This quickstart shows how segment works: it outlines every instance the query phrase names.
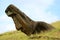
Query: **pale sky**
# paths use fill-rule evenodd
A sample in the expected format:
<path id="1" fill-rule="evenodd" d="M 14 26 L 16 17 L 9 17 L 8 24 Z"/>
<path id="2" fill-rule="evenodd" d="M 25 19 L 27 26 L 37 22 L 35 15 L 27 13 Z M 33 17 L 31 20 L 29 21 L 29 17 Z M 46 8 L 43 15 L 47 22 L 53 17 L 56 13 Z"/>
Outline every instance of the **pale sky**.
<path id="1" fill-rule="evenodd" d="M 12 19 L 6 15 L 5 10 L 8 6 L 8 5 L 13 4 L 14 5 L 21 10 L 32 19 L 36 21 L 44 21 L 48 23 L 50 23 L 54 22 L 58 20 L 60 20 L 60 0 L 0 0 L 0 33 L 4 33 L 4 32 L 16 30 L 15 27 L 14 23 Z"/>

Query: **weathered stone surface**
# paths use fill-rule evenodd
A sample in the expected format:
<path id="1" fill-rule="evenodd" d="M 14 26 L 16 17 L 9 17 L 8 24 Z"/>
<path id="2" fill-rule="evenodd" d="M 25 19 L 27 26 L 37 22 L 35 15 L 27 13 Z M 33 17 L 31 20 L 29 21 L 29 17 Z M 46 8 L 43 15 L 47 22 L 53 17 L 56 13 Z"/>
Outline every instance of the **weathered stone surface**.
<path id="1" fill-rule="evenodd" d="M 5 11 L 8 16 L 11 17 L 12 17 L 13 20 L 15 24 L 17 30 L 20 30 L 26 34 L 29 35 L 37 33 L 40 33 L 42 31 L 52 30 L 53 28 L 50 24 L 43 22 L 39 21 L 41 22 L 36 22 L 31 19 L 27 16 L 20 10 L 13 5 L 11 5 L 13 4 L 9 5 Z"/>

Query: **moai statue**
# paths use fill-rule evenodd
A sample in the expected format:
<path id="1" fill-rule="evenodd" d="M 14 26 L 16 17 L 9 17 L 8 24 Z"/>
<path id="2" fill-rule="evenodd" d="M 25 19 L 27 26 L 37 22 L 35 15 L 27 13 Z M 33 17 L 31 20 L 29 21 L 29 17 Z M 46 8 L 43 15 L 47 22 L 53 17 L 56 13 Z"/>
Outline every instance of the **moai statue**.
<path id="1" fill-rule="evenodd" d="M 45 31 L 54 29 L 54 27 L 53 27 L 49 24 L 44 22 L 38 21 L 34 21 L 31 19 L 26 15 L 25 14 L 25 13 L 20 10 L 13 5 L 11 5 L 13 4 L 9 5 L 5 11 L 8 16 L 11 17 L 12 17 L 13 20 L 15 24 L 17 30 L 21 30 L 23 32 L 27 35 L 35 34 L 36 33 L 40 33 L 41 31 Z"/>

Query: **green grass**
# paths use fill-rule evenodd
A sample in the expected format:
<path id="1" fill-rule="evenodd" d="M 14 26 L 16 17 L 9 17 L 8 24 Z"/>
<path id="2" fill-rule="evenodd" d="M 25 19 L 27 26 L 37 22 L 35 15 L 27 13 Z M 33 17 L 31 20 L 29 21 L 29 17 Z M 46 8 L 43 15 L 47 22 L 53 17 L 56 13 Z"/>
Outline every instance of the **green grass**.
<path id="1" fill-rule="evenodd" d="M 12 32 L 7 32 L 3 34 L 0 34 L 0 40 L 60 40 L 60 20 L 59 22 L 55 22 L 51 24 L 57 29 L 55 29 L 51 31 L 45 32 L 41 32 L 40 34 L 36 34 L 29 36 L 25 35 L 24 33 L 20 31 L 16 31 L 16 30 Z"/>
<path id="2" fill-rule="evenodd" d="M 60 29 L 60 21 L 56 21 L 56 22 L 51 23 L 54 27 Z"/>
<path id="3" fill-rule="evenodd" d="M 8 32 L 0 35 L 0 40 L 27 40 L 28 37 L 23 33 L 20 31 L 15 31 L 11 32 Z"/>

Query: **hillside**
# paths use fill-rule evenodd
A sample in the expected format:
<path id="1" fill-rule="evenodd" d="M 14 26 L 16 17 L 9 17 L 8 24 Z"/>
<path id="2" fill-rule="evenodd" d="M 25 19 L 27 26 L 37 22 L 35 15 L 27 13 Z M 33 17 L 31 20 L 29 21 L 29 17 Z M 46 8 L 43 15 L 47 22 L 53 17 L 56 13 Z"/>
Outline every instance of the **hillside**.
<path id="1" fill-rule="evenodd" d="M 30 37 L 26 35 L 20 31 L 16 31 L 4 33 L 5 34 L 0 34 L 0 40 L 60 40 L 60 27 L 59 23 L 60 25 L 60 21 L 55 21 L 57 22 L 53 22 L 52 25 L 57 29 L 51 30 L 53 31 L 45 32 L 46 33 L 41 32 L 40 34 L 32 35 Z"/>
<path id="2" fill-rule="evenodd" d="M 55 28 L 59 28 L 60 30 L 60 21 L 55 21 L 57 22 L 53 22 L 52 24 Z"/>

